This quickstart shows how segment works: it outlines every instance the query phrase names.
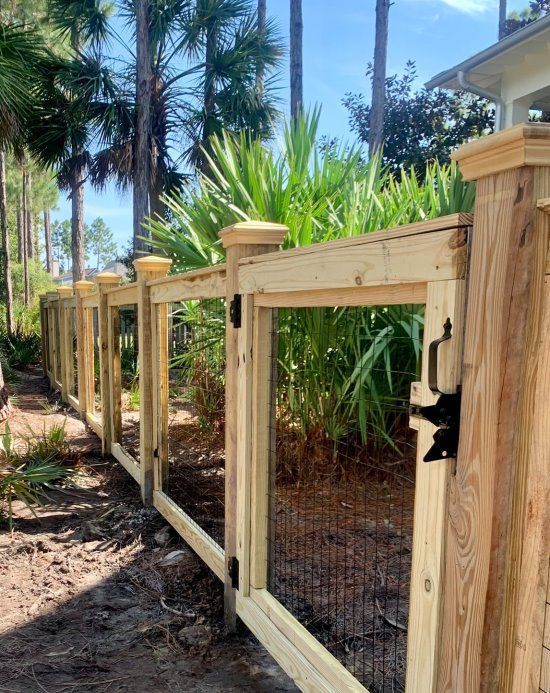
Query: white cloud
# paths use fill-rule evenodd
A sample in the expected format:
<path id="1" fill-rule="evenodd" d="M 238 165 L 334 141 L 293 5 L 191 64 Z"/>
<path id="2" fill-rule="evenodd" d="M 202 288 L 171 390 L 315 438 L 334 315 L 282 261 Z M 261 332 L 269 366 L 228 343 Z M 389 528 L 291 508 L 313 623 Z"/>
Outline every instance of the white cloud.
<path id="1" fill-rule="evenodd" d="M 462 12 L 472 15 L 481 14 L 489 11 L 493 11 L 497 8 L 497 4 L 496 0 L 441 0 L 444 4 Z"/>

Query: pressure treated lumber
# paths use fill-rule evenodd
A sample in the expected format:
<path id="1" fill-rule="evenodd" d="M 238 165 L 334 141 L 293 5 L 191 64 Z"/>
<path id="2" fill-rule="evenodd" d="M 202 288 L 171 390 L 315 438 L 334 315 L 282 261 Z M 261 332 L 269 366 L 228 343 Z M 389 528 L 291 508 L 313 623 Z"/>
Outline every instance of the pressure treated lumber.
<path id="1" fill-rule="evenodd" d="M 224 551 L 185 513 L 166 495 L 159 491 L 154 491 L 153 496 L 154 507 L 163 515 L 189 545 L 220 579 L 224 580 Z"/>
<path id="2" fill-rule="evenodd" d="M 417 235 L 386 239 L 380 243 L 365 242 L 361 244 L 355 243 L 352 250 L 349 246 L 330 247 L 330 244 L 316 244 L 314 253 L 281 252 L 269 261 L 241 263 L 239 274 L 240 292 L 283 292 L 328 289 L 343 289 L 364 286 L 392 285 L 465 278 L 467 251 L 467 227 Z"/>
<path id="3" fill-rule="evenodd" d="M 137 259 L 133 263 L 136 271 L 138 292 L 138 338 L 139 348 L 138 361 L 139 369 L 140 415 L 140 460 L 142 501 L 147 505 L 151 505 L 153 501 L 154 475 L 154 451 L 156 447 L 156 418 L 157 414 L 154 410 L 155 400 L 155 387 L 154 378 L 155 366 L 154 361 L 159 355 L 153 352 L 152 304 L 150 298 L 150 289 L 147 285 L 148 281 L 166 276 L 172 263 L 171 259 L 153 256 L 148 256 Z"/>
<path id="4" fill-rule="evenodd" d="M 198 270 L 181 275 L 172 276 L 160 281 L 156 280 L 148 282 L 151 293 L 151 302 L 157 304 L 190 300 L 197 300 L 211 298 L 222 298 L 226 296 L 226 274 L 225 265 L 220 265 L 202 270 Z"/>
<path id="5" fill-rule="evenodd" d="M 541 336 L 541 310 L 548 241 L 548 224 L 538 222 L 544 213 L 536 210 L 537 200 L 549 196 L 550 134 L 549 126 L 519 126 L 511 132 L 486 137 L 459 150 L 456 157 L 466 178 L 478 178 L 470 264 L 464 355 L 461 436 L 455 476 L 451 478 L 444 606 L 438 692 L 488 693 L 532 690 L 527 682 L 531 673 L 518 684 L 516 650 L 533 647 L 516 630 L 521 621 L 517 591 L 518 577 L 526 568 L 521 559 L 526 540 L 526 518 L 532 513 L 525 481 L 535 463 L 531 454 L 530 431 L 536 408 L 535 390 L 538 374 L 538 346 Z M 523 588 L 534 589 L 534 575 L 529 588 L 524 580 Z"/>
<path id="6" fill-rule="evenodd" d="M 219 234 L 226 252 L 226 394 L 225 447 L 225 550 L 226 562 L 225 577 L 224 606 L 226 627 L 230 630 L 236 627 L 236 598 L 227 564 L 229 559 L 237 554 L 236 538 L 237 468 L 237 387 L 238 330 L 234 328 L 230 320 L 230 303 L 235 294 L 239 293 L 239 262 L 242 258 L 259 255 L 275 250 L 283 241 L 288 229 L 282 225 L 251 222 L 245 222 L 223 229 Z"/>
<path id="7" fill-rule="evenodd" d="M 109 307 L 133 304 L 137 303 L 137 285 L 135 282 L 106 291 L 108 304 Z"/>
<path id="8" fill-rule="evenodd" d="M 69 361 L 72 357 L 72 346 L 69 340 L 69 324 L 66 305 L 66 299 L 72 295 L 72 287 L 68 286 L 62 286 L 57 289 L 59 297 L 58 303 L 59 327 L 59 340 L 60 364 L 59 381 L 61 385 L 61 395 L 62 401 L 67 402 L 68 398 L 70 382 L 70 368 Z"/>
<path id="9" fill-rule="evenodd" d="M 77 348 L 78 395 L 79 408 L 78 408 L 81 418 L 85 419 L 86 405 L 88 398 L 88 384 L 86 375 L 88 366 L 86 358 L 89 351 L 86 346 L 86 340 L 87 336 L 85 320 L 85 313 L 83 305 L 83 298 L 93 290 L 95 285 L 91 282 L 85 280 L 81 280 L 74 283 L 76 303 Z"/>
<path id="10" fill-rule="evenodd" d="M 122 448 L 121 444 L 117 442 L 113 442 L 111 446 L 111 453 L 126 470 L 138 484 L 140 484 L 141 478 L 141 474 L 138 462 Z"/>
<path id="11" fill-rule="evenodd" d="M 100 384 L 102 415 L 102 454 L 110 452 L 113 439 L 112 400 L 112 392 L 109 338 L 109 310 L 106 290 L 120 285 L 121 277 L 115 273 L 103 272 L 95 276 L 95 281 L 98 286 L 98 294 L 99 298 L 98 311 L 99 333 L 99 352 Z"/>
<path id="12" fill-rule="evenodd" d="M 152 336 L 153 352 L 159 356 L 154 360 L 154 405 L 153 410 L 156 414 L 156 445 L 157 453 L 154 469 L 154 490 L 166 491 L 168 482 L 169 460 L 169 370 L 170 366 L 169 359 L 169 341 L 168 303 L 152 305 L 153 316 L 152 323 Z"/>
<path id="13" fill-rule="evenodd" d="M 434 426 L 425 419 L 416 418 L 415 423 L 418 427 L 412 562 L 407 653 L 407 691 L 421 691 L 425 693 L 437 693 L 437 672 L 440 650 L 445 574 L 445 562 L 449 481 L 454 463 L 451 458 L 425 463 L 423 458 L 433 443 Z M 422 365 L 422 379 L 411 403 L 422 407 L 433 404 L 438 400 L 428 387 L 429 343 L 442 336 L 447 318 L 452 322 L 452 338 L 441 344 L 438 350 L 438 387 L 443 392 L 451 394 L 457 392 L 461 381 L 462 350 L 464 326 L 465 280 L 428 283 L 423 338 Z"/>
<path id="14" fill-rule="evenodd" d="M 307 291 L 260 293 L 255 296 L 255 307 L 320 307 L 365 306 L 415 304 L 425 304 L 427 293 L 427 283 L 407 283 L 382 286 L 377 286 L 345 288 L 320 289 Z"/>

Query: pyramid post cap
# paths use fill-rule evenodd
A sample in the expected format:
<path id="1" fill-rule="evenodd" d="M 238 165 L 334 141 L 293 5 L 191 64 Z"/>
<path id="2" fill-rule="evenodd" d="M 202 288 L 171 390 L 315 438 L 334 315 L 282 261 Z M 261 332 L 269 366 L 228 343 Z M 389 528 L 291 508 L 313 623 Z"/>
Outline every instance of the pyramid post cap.
<path id="1" fill-rule="evenodd" d="M 281 245 L 285 238 L 289 230 L 286 225 L 270 222 L 256 221 L 246 221 L 237 223 L 222 229 L 218 234 L 222 241 L 223 247 L 226 248 L 236 245 Z"/>

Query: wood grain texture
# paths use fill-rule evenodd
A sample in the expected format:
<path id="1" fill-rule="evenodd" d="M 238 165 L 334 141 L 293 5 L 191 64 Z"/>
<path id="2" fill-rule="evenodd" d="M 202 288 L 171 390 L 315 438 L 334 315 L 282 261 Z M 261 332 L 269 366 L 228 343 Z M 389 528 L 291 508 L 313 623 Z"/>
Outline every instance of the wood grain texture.
<path id="1" fill-rule="evenodd" d="M 150 295 L 151 289 L 146 285 L 149 281 L 164 277 L 168 271 L 169 266 L 164 267 L 159 263 L 160 269 L 148 270 L 147 267 L 157 265 L 145 263 L 148 258 L 141 258 L 134 262 L 136 269 L 138 293 L 138 338 L 139 350 L 138 355 L 140 406 L 140 450 L 141 490 L 143 503 L 150 506 L 153 501 L 155 459 L 154 455 L 157 433 L 157 414 L 154 409 L 157 398 L 154 377 L 156 370 L 155 362 L 159 355 L 153 351 L 154 330 L 152 321 L 157 317 L 154 313 Z"/>
<path id="2" fill-rule="evenodd" d="M 252 388 L 253 394 L 252 419 L 252 446 L 250 542 L 250 576 L 251 586 L 258 589 L 267 587 L 267 578 L 269 526 L 270 451 L 271 438 L 273 385 L 271 375 L 273 347 L 272 322 L 272 309 L 254 307 L 254 350 Z"/>
<path id="3" fill-rule="evenodd" d="M 529 327 L 530 306 L 543 273 L 545 256 L 539 251 L 546 241 L 534 232 L 534 172 L 523 167 L 478 180 L 472 244 L 464 352 L 464 368 L 460 443 L 456 474 L 451 480 L 447 547 L 443 635 L 437 692 L 458 691 L 465 693 L 500 690 L 492 672 L 499 672 L 503 651 L 499 645 L 505 582 L 502 569 L 509 545 L 506 534 L 512 499 L 510 494 L 512 470 L 517 458 L 516 436 L 524 372 L 523 362 L 532 333 Z"/>
<path id="4" fill-rule="evenodd" d="M 354 691 L 365 693 L 365 689 L 353 675 L 332 655 L 327 651 L 311 633 L 296 619 L 265 589 L 251 589 L 251 598 L 265 614 L 274 627 L 287 639 L 289 652 L 293 649 L 302 655 L 326 681 L 332 690 L 342 693 Z M 285 653 L 279 653 L 284 657 Z"/>
<path id="5" fill-rule="evenodd" d="M 76 294 L 76 310 L 75 314 L 77 331 L 77 379 L 80 417 L 85 420 L 85 415 L 88 398 L 88 384 L 86 375 L 88 367 L 86 360 L 89 351 L 86 346 L 87 333 L 86 324 L 86 312 L 83 306 L 83 299 L 93 288 L 92 282 L 77 282 L 74 287 Z"/>
<path id="6" fill-rule="evenodd" d="M 94 414 L 86 411 L 86 422 L 92 429 L 101 440 L 103 436 L 103 426 L 101 420 Z"/>
<path id="7" fill-rule="evenodd" d="M 185 513 L 167 496 L 158 490 L 153 493 L 153 505 L 161 513 L 198 555 L 210 568 L 220 580 L 224 580 L 224 550 L 215 542 Z"/>
<path id="8" fill-rule="evenodd" d="M 251 598 L 243 598 L 237 595 L 236 602 L 237 613 L 244 623 L 261 642 L 266 649 L 280 665 L 283 670 L 292 678 L 300 690 L 306 693 L 339 693 L 339 689 L 335 688 L 327 681 L 291 643 L 272 622 L 260 607 Z"/>
<path id="9" fill-rule="evenodd" d="M 107 297 L 107 302 L 109 307 L 128 305 L 137 303 L 137 282 L 132 283 L 117 287 L 106 291 Z"/>
<path id="10" fill-rule="evenodd" d="M 118 442 L 113 442 L 111 445 L 111 453 L 115 458 L 133 478 L 140 485 L 141 477 L 141 473 L 139 463 L 130 455 L 126 452 Z"/>
<path id="11" fill-rule="evenodd" d="M 434 281 L 465 278 L 467 233 L 465 229 L 453 229 L 444 231 L 384 240 L 354 246 L 352 251 L 347 247 L 330 247 L 330 243 L 313 246 L 317 252 L 289 255 L 283 251 L 269 262 L 242 264 L 239 271 L 239 292 L 277 292 L 348 288 Z"/>
<path id="12" fill-rule="evenodd" d="M 112 307 L 108 305 L 109 317 L 109 362 L 110 396 L 111 400 L 110 404 L 111 416 L 111 445 L 122 442 L 122 404 L 121 399 L 122 395 L 121 372 L 121 354 L 120 331 L 120 317 L 118 307 Z"/>
<path id="13" fill-rule="evenodd" d="M 109 334 L 110 310 L 108 306 L 106 290 L 120 284 L 120 277 L 117 276 L 116 281 L 113 277 L 110 282 L 104 276 L 98 286 L 99 303 L 98 308 L 99 343 L 99 363 L 102 421 L 103 425 L 102 450 L 103 454 L 110 453 L 113 434 L 112 404 L 113 400 L 112 391 Z"/>
<path id="14" fill-rule="evenodd" d="M 209 272 L 203 270 L 170 277 L 161 282 L 156 281 L 148 283 L 151 293 L 151 301 L 156 304 L 181 301 L 185 300 L 215 298 L 226 297 L 226 277 L 225 266 L 219 269 L 209 268 Z"/>
<path id="15" fill-rule="evenodd" d="M 424 419 L 416 419 L 418 427 L 412 562 L 408 632 L 406 690 L 412 692 L 437 693 L 437 671 L 440 652 L 444 586 L 449 482 L 454 460 L 442 460 L 425 463 L 423 457 L 433 443 L 434 426 Z M 425 406 L 435 403 L 437 398 L 428 387 L 429 343 L 442 336 L 446 319 L 450 318 L 453 326 L 451 339 L 440 345 L 438 352 L 438 386 L 445 393 L 456 393 L 461 380 L 461 370 L 464 327 L 465 280 L 428 283 L 423 341 L 422 378 L 419 391 L 415 390 L 415 403 Z"/>
<path id="16" fill-rule="evenodd" d="M 233 244 L 227 248 L 226 281 L 226 372 L 225 395 L 225 551 L 227 558 L 237 555 L 237 494 L 238 472 L 237 466 L 238 394 L 237 364 L 239 351 L 238 344 L 238 329 L 234 328 L 230 320 L 230 302 L 239 290 L 239 260 L 244 257 L 249 257 L 265 253 L 274 249 L 274 245 L 245 245 Z M 224 606 L 226 629 L 233 630 L 236 626 L 236 592 L 232 585 L 232 580 L 226 566 L 225 577 Z"/>
<path id="17" fill-rule="evenodd" d="M 546 693 L 550 693 L 550 650 L 544 648 L 542 655 L 541 671 L 540 680 L 540 689 Z"/>
<path id="18" fill-rule="evenodd" d="M 356 286 L 352 288 L 336 289 L 321 289 L 312 291 L 284 292 L 277 292 L 255 295 L 255 305 L 259 307 L 309 307 L 326 306 L 330 307 L 351 306 L 364 306 L 412 304 L 422 304 L 426 303 L 427 283 L 410 283 L 408 284 L 396 284 L 385 286 L 374 286 L 370 287 Z"/>
<path id="19" fill-rule="evenodd" d="M 465 213 L 458 213 L 420 222 L 400 226 L 345 238 L 282 251 L 267 253 L 262 256 L 247 257 L 240 260 L 240 266 L 270 262 L 279 256 L 286 259 L 293 257 L 301 257 L 327 251 L 324 249 L 337 250 L 348 250 L 353 251 L 358 246 L 373 244 L 379 244 L 385 241 L 453 229 L 457 230 L 470 227 L 473 221 L 473 215 Z"/>
<path id="20" fill-rule="evenodd" d="M 97 308 L 99 304 L 99 297 L 98 293 L 94 293 L 83 297 L 83 308 Z"/>
<path id="21" fill-rule="evenodd" d="M 167 487 L 169 468 L 169 343 L 168 310 L 168 304 L 159 304 L 152 307 L 153 311 L 153 353 L 158 354 L 158 358 L 154 360 L 154 380 L 156 384 L 154 391 L 154 412 L 156 424 L 155 439 L 154 443 L 157 453 L 155 460 L 154 479 L 154 490 L 164 491 Z"/>
<path id="22" fill-rule="evenodd" d="M 238 332 L 237 387 L 238 410 L 237 417 L 237 498 L 236 528 L 236 555 L 239 561 L 239 591 L 242 596 L 248 596 L 250 584 L 249 574 L 250 570 L 251 496 L 253 413 L 256 403 L 253 397 L 253 376 L 255 359 L 253 357 L 253 296 L 243 296 L 242 307 L 241 327 Z"/>

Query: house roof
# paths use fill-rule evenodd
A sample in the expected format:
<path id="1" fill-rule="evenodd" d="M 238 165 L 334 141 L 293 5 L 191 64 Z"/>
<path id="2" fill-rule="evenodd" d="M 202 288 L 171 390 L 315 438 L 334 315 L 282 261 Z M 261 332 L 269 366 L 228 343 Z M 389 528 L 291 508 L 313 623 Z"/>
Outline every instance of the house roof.
<path id="1" fill-rule="evenodd" d="M 550 63 L 550 14 L 531 23 L 457 65 L 438 74 L 426 83 L 427 89 L 440 88 L 457 90 L 461 89 L 458 79 L 458 73 L 463 72 L 467 77 L 468 81 L 484 90 L 496 93 L 501 93 L 501 85 L 503 74 L 515 71 L 519 67 L 523 65 L 527 66 L 531 60 L 534 64 L 542 57 L 546 63 Z M 550 95 L 540 93 L 539 100 L 532 104 L 532 108 L 540 108 L 547 111 L 550 106 Z"/>

